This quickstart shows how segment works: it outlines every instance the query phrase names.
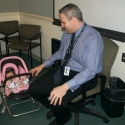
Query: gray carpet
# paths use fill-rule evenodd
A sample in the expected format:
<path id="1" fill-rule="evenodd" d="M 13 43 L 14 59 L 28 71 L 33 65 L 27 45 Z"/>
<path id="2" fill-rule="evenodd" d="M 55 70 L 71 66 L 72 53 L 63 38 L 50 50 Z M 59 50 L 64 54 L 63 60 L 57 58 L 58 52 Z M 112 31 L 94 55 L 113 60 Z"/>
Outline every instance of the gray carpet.
<path id="1" fill-rule="evenodd" d="M 14 117 L 9 116 L 7 112 L 4 113 L 0 115 L 0 125 L 48 125 L 54 118 L 50 119 L 52 120 L 47 120 L 46 118 L 46 114 L 49 110 L 44 107 L 40 111 L 36 112 L 21 116 L 13 118 Z M 89 115 L 85 114 L 80 114 L 80 121 L 79 125 L 111 125 L 125 125 L 125 110 L 123 114 L 121 117 L 113 118 L 111 118 L 107 116 L 109 120 L 109 123 L 104 123 L 103 120 L 94 116 Z M 33 105 L 35 104 L 30 103 L 26 103 L 28 104 L 25 104 L 12 108 L 12 112 L 15 113 L 19 113 L 23 111 L 26 111 L 33 108 L 35 108 L 37 107 Z M 92 105 L 90 104 L 86 106 L 97 111 L 98 111 L 105 114 L 106 116 L 106 114 L 101 107 L 101 97 L 99 94 L 95 99 L 96 105 Z M 72 112 L 72 117 L 70 121 L 65 124 L 66 125 L 74 125 L 74 115 Z M 27 64 L 30 65 L 30 62 L 26 55 L 25 54 L 22 56 Z M 33 60 L 34 67 L 40 64 L 41 63 L 34 59 Z M 15 100 L 10 100 L 10 104 L 11 103 L 15 102 Z M 2 109 L 2 105 L 0 105 L 0 110 Z M 43 73 L 46 71 L 45 69 Z M 14 55 L 19 55 L 17 54 L 16 54 Z M 118 106 L 117 108 L 119 108 Z"/>
<path id="2" fill-rule="evenodd" d="M 46 114 L 49 110 L 44 107 L 40 111 L 25 115 L 17 117 L 14 118 L 9 116 L 7 112 L 3 113 L 5 114 L 0 115 L 0 125 L 47 125 L 54 119 L 48 120 L 46 118 Z M 108 117 L 109 119 L 109 123 L 104 123 L 103 120 L 94 116 L 89 115 L 85 114 L 80 114 L 80 125 L 107 125 L 105 124 L 110 125 L 125 125 L 125 111 L 121 117 L 113 118 Z M 30 103 L 29 105 L 27 102 L 27 104 L 19 106 L 17 106 L 13 108 L 12 109 L 13 112 L 16 113 L 18 112 L 19 113 L 23 111 L 26 111 L 31 108 L 34 108 L 33 104 Z M 105 113 L 102 109 L 100 105 L 101 105 L 100 102 L 100 96 L 95 97 L 96 105 L 94 105 L 94 106 L 90 104 L 86 106 L 88 107 L 92 109 L 93 109 L 105 114 Z M 74 125 L 74 115 L 72 112 L 72 118 L 68 123 L 67 121 L 66 125 Z"/>

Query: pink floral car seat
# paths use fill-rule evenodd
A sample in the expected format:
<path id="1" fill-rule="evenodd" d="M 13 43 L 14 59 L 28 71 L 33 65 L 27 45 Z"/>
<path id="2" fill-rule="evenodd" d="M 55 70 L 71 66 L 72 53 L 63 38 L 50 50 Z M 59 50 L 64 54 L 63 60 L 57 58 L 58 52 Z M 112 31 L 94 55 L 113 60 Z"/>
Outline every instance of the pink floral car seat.
<path id="1" fill-rule="evenodd" d="M 0 86 L 3 86 L 5 88 L 5 92 L 6 96 L 9 96 L 11 94 L 16 94 L 22 92 L 27 91 L 29 86 L 29 80 L 31 76 L 31 75 L 32 74 L 28 73 L 28 69 L 24 61 L 24 60 L 19 57 L 15 56 L 9 56 L 11 57 L 6 57 L 0 60 Z M 9 77 L 6 77 L 6 71 L 11 69 L 12 69 L 13 69 L 14 73 L 15 74 Z"/>

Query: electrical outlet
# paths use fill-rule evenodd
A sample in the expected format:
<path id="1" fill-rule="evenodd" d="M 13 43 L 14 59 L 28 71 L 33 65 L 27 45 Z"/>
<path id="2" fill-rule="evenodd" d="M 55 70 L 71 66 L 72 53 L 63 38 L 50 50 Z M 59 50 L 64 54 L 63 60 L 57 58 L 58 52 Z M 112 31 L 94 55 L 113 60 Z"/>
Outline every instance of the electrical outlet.
<path id="1" fill-rule="evenodd" d="M 120 61 L 125 62 L 125 53 L 122 53 L 122 60 Z"/>

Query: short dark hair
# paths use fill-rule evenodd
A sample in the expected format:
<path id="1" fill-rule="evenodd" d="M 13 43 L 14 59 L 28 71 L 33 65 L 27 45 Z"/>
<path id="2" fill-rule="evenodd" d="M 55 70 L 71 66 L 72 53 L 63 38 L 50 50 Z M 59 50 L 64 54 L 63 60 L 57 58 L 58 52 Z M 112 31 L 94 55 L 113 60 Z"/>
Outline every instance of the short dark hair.
<path id="1" fill-rule="evenodd" d="M 6 78 L 6 74 L 10 73 L 11 72 L 15 75 L 16 74 L 14 69 L 10 67 L 8 68 L 7 68 L 5 72 L 5 76 Z"/>
<path id="2" fill-rule="evenodd" d="M 70 3 L 71 4 L 68 4 L 63 7 L 59 10 L 59 14 L 63 13 L 67 18 L 69 20 L 73 19 L 72 18 L 72 17 L 76 17 L 78 20 L 82 22 L 83 20 L 82 13 L 78 6 L 74 4 Z"/>

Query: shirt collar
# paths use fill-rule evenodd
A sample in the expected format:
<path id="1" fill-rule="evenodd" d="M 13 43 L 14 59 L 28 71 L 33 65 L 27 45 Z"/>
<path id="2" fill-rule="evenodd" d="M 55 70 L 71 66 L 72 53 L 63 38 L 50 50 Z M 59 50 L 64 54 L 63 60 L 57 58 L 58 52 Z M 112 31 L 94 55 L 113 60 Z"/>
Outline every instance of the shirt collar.
<path id="1" fill-rule="evenodd" d="M 75 32 L 75 38 L 78 36 L 85 24 L 84 22 L 81 27 Z"/>

